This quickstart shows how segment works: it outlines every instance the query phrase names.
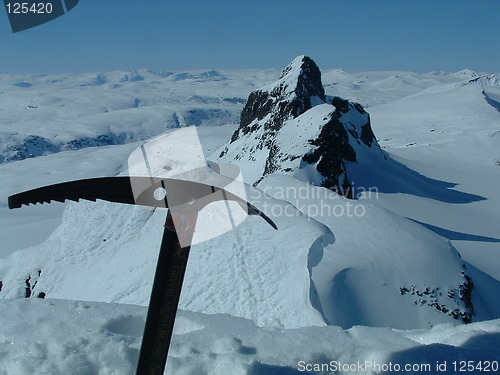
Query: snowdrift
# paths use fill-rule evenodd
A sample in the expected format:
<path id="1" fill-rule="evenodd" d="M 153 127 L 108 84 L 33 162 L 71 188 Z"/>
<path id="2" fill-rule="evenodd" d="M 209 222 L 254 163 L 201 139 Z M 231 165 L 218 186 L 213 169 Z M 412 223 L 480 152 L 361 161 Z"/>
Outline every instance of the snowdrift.
<path id="1" fill-rule="evenodd" d="M 325 374 L 335 372 L 345 374 L 390 374 L 389 369 L 400 369 L 399 373 L 414 374 L 433 373 L 440 364 L 441 374 L 454 374 L 453 366 L 460 366 L 463 360 L 498 369 L 500 320 L 456 326 L 449 324 L 438 325 L 428 330 L 394 330 L 386 328 L 354 327 L 345 331 L 337 327 L 309 327 L 294 329 L 258 328 L 251 321 L 222 314 L 209 315 L 180 310 L 175 326 L 166 372 L 181 375 L 222 375 Z M 0 374 L 80 375 L 101 374 L 134 374 L 137 361 L 146 308 L 137 306 L 46 299 L 48 300 L 0 300 L 3 323 L 0 328 Z M 448 371 L 442 371 L 445 363 Z"/>

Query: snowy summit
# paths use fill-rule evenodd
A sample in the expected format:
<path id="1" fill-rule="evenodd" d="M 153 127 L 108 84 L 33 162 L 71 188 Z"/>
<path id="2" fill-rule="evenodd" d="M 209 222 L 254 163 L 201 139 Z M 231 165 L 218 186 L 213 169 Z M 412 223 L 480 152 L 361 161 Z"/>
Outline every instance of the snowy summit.
<path id="1" fill-rule="evenodd" d="M 233 135 L 230 143 L 220 154 L 221 161 L 241 163 L 246 160 L 250 166 L 242 170 L 250 170 L 255 174 L 249 175 L 249 181 L 258 182 L 265 176 L 275 173 L 292 175 L 304 181 L 333 189 L 349 197 L 353 195 L 351 183 L 348 176 L 348 165 L 357 161 L 357 148 L 364 148 L 373 157 L 380 157 L 382 153 L 371 129 L 369 116 L 358 103 L 352 103 L 339 97 L 326 97 L 321 79 L 321 72 L 313 60 L 305 56 L 299 56 L 283 71 L 278 81 L 251 93 L 241 115 L 240 125 Z"/>

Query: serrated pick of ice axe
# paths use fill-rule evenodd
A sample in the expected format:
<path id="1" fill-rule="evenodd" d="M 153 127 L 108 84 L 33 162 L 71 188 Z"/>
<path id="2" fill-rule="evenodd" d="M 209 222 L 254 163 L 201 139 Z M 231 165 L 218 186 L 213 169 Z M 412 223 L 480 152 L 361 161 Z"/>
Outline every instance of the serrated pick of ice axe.
<path id="1" fill-rule="evenodd" d="M 165 366 L 183 281 L 191 245 L 205 241 L 232 229 L 247 215 L 259 215 L 276 230 L 276 225 L 269 217 L 242 197 L 244 187 L 239 170 L 235 166 L 207 163 L 204 158 L 195 129 L 186 128 L 146 143 L 132 153 L 129 159 L 129 176 L 95 178 L 66 182 L 38 188 L 13 195 L 8 198 L 9 208 L 18 208 L 25 205 L 58 201 L 100 200 L 158 208 L 168 208 L 146 321 L 136 375 L 164 374 Z M 200 231 L 197 224 L 203 224 Z"/>

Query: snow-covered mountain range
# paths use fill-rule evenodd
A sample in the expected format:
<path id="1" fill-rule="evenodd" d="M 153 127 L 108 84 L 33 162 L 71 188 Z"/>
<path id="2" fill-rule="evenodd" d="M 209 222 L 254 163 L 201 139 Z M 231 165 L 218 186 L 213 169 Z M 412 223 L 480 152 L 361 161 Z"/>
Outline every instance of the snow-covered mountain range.
<path id="1" fill-rule="evenodd" d="M 2 186 L 1 219 L 5 224 L 4 258 L 0 264 L 0 299 L 47 298 L 147 305 L 165 212 L 103 202 L 80 202 L 54 208 L 32 207 L 10 213 L 5 206 L 7 195 L 36 186 L 79 178 L 126 173 L 126 157 L 145 139 L 183 126 L 196 125 L 208 159 L 240 165 L 247 187 L 247 197 L 277 222 L 277 232 L 251 217 L 233 231 L 193 247 L 179 307 L 194 320 L 219 325 L 226 317 L 205 318 L 203 314 L 228 314 L 253 321 L 240 320 L 243 332 L 258 328 L 292 335 L 293 329 L 303 329 L 306 335 L 334 329 L 356 336 L 354 326 L 425 329 L 445 323 L 460 324 L 500 318 L 500 261 L 493 255 L 500 243 L 498 231 L 500 138 L 499 87 L 497 76 L 471 72 L 418 74 L 405 72 L 348 73 L 338 69 L 322 73 L 311 59 L 301 55 L 282 71 L 204 72 L 174 73 L 143 71 L 127 73 L 120 72 L 83 76 L 0 76 L 2 126 L 0 136 Z M 233 359 L 243 374 L 270 373 L 281 366 L 291 375 L 300 355 L 290 355 L 279 364 L 258 351 L 257 358 L 263 368 L 237 354 Z M 189 373 L 180 350 L 174 349 L 179 371 Z M 386 361 L 403 347 L 387 344 L 388 355 L 374 356 Z M 329 340 L 324 339 L 308 358 L 322 356 Z M 339 350 L 333 359 L 355 360 L 347 351 Z M 201 373 L 219 373 L 200 359 Z M 393 331 L 386 336 L 379 330 L 375 337 L 394 343 Z M 487 331 L 500 332 L 500 323 L 489 321 Z M 236 329 L 233 337 L 239 336 L 237 318 L 229 318 Z M 449 336 L 461 330 L 457 327 L 446 331 Z M 349 344 L 362 346 L 366 337 Z M 30 239 L 22 238 L 31 230 L 36 235 Z M 228 344 L 227 352 L 242 350 Z M 119 334 L 137 336 L 126 329 Z M 29 308 L 36 310 L 39 303 L 30 303 Z M 412 340 L 412 330 L 402 335 Z M 180 343 L 181 347 L 192 345 L 192 341 Z M 138 345 L 134 338 L 125 345 Z M 5 309 L 16 309 L 5 301 Z M 135 361 L 133 354 L 124 361 Z M 47 239 L 42 238 L 57 226 Z"/>

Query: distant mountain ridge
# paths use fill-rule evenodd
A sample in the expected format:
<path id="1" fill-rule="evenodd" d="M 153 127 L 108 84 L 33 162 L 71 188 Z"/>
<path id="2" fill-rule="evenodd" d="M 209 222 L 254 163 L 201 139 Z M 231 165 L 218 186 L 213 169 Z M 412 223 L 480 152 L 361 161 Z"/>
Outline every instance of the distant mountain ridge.
<path id="1" fill-rule="evenodd" d="M 79 148 L 121 144 L 151 138 L 171 128 L 189 125 L 238 125 L 247 93 L 273 80 L 279 72 L 275 69 L 234 71 L 228 70 L 186 71 L 173 72 L 157 70 L 140 69 L 129 71 L 118 71 L 76 74 L 16 75 L 0 74 L 0 163 L 25 159 Z M 396 100 L 436 85 L 451 83 L 459 85 L 478 84 L 486 89 L 499 87 L 498 74 L 486 74 L 465 70 L 455 73 L 439 72 L 423 73 L 401 72 L 379 72 L 353 73 L 338 69 L 323 71 L 322 77 L 326 100 L 332 93 L 362 104 L 364 108 Z"/>

